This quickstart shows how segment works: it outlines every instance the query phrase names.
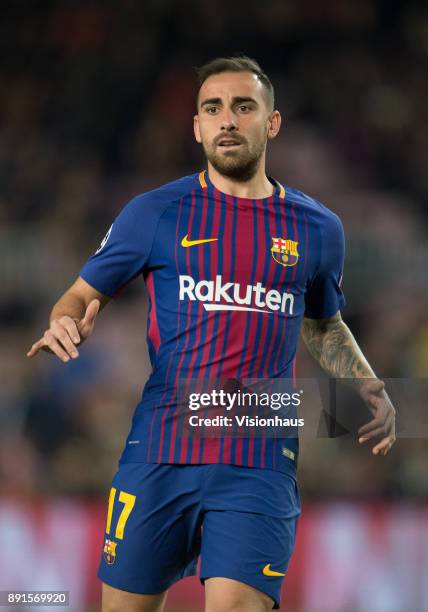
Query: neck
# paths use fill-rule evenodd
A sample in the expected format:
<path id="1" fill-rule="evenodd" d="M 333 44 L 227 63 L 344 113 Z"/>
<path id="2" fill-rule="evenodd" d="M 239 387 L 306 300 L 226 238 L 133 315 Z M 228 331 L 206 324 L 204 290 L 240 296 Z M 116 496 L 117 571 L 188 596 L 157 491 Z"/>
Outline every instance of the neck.
<path id="1" fill-rule="evenodd" d="M 208 174 L 211 182 L 218 190 L 229 195 L 236 197 L 255 199 L 262 199 L 270 196 L 274 193 L 275 188 L 266 176 L 264 163 L 260 163 L 259 167 L 255 175 L 249 181 L 241 182 L 226 177 L 215 170 L 215 169 L 208 161 Z"/>

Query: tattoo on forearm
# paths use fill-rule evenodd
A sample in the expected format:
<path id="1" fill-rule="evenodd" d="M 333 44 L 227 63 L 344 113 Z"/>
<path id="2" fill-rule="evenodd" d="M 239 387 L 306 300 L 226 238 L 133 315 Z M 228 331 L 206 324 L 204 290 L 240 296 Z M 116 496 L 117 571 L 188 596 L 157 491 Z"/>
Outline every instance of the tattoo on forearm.
<path id="1" fill-rule="evenodd" d="M 302 336 L 310 353 L 330 376 L 337 378 L 371 378 L 375 376 L 373 371 L 363 354 L 350 330 L 341 319 L 333 321 L 305 319 L 302 325 Z"/>

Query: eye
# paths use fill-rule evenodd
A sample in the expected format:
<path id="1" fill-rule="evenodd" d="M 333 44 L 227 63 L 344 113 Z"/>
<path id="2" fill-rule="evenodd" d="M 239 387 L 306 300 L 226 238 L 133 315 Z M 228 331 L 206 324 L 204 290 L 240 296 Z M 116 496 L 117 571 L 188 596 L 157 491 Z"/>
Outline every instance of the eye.
<path id="1" fill-rule="evenodd" d="M 213 115 L 217 113 L 218 109 L 217 107 L 213 106 L 208 106 L 210 107 L 206 107 L 206 112 L 209 114 Z"/>
<path id="2" fill-rule="evenodd" d="M 246 113 L 247 112 L 251 110 L 249 106 L 247 105 L 240 105 L 238 108 L 240 112 Z"/>

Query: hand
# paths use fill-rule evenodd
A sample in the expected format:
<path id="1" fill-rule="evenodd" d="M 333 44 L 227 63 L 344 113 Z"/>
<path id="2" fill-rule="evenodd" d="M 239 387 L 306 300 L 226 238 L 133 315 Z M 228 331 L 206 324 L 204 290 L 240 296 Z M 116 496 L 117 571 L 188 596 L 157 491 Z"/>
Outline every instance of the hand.
<path id="1" fill-rule="evenodd" d="M 395 410 L 386 392 L 384 383 L 378 379 L 365 379 L 361 383 L 360 394 L 374 416 L 373 420 L 363 426 L 358 430 L 359 438 L 359 442 L 363 443 L 376 437 L 382 436 L 381 440 L 373 447 L 372 452 L 376 455 L 380 453 L 385 456 L 396 440 L 395 429 Z"/>
<path id="2" fill-rule="evenodd" d="M 27 357 L 33 357 L 41 350 L 53 353 L 64 362 L 68 362 L 71 357 L 76 359 L 79 355 L 76 345 L 82 343 L 93 331 L 95 320 L 100 307 L 100 300 L 94 299 L 88 305 L 84 317 L 80 320 L 67 316 L 63 316 L 50 322 L 50 326 L 41 339 L 32 345 L 31 349 L 27 353 Z"/>

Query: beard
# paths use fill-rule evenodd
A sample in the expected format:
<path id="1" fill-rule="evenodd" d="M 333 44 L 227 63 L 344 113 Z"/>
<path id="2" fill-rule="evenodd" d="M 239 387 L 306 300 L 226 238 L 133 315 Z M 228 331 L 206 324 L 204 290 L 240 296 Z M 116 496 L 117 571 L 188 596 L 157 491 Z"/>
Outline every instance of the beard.
<path id="1" fill-rule="evenodd" d="M 203 144 L 203 149 L 208 160 L 218 173 L 237 182 L 245 182 L 253 178 L 257 171 L 263 154 L 265 149 L 265 143 L 261 142 L 254 145 L 250 146 L 247 141 L 241 141 L 241 146 L 236 150 L 223 150 L 214 143 L 209 145 Z"/>

